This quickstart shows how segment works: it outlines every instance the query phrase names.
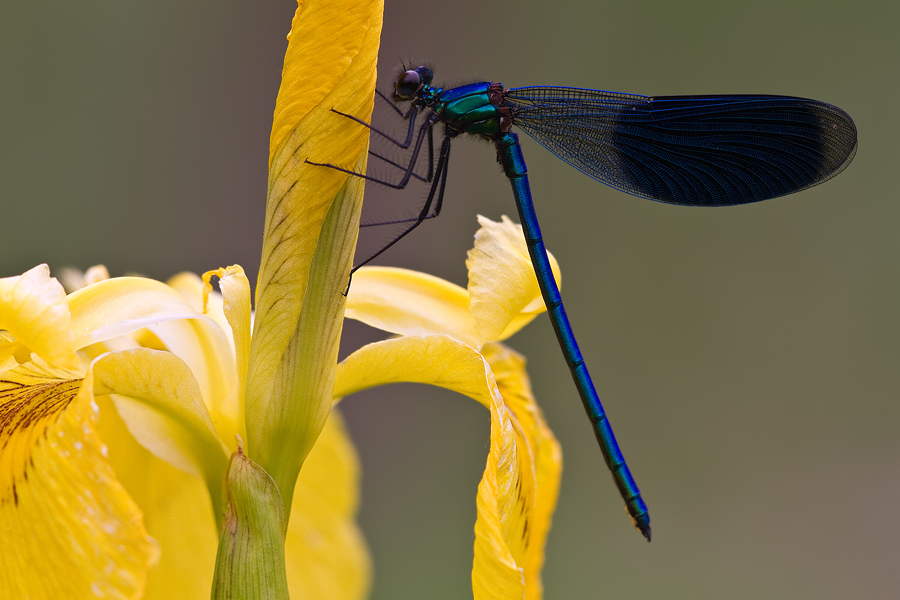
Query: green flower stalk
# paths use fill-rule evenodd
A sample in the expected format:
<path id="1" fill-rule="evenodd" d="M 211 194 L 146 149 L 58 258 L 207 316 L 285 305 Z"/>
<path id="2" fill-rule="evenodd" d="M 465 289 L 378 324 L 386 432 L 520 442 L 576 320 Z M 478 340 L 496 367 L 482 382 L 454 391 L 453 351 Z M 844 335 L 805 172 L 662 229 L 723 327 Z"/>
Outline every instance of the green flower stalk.
<path id="1" fill-rule="evenodd" d="M 258 600 L 279 600 L 288 598 L 288 590 L 283 539 L 281 534 L 286 524 L 281 495 L 275 483 L 267 473 L 247 457 L 240 448 L 232 455 L 226 480 L 229 509 L 221 536 L 212 593 L 212 600 L 236 600 L 244 598 Z"/>

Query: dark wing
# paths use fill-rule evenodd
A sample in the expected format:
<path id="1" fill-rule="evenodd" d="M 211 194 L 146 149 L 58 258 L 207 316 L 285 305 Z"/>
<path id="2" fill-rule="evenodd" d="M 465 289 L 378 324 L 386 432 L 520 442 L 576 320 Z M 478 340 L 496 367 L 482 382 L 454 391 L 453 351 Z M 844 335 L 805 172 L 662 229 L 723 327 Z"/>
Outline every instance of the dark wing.
<path id="1" fill-rule="evenodd" d="M 857 145 L 855 124 L 843 110 L 818 101 L 793 97 L 758 95 L 648 97 L 575 88 L 535 87 L 511 89 L 502 104 L 512 109 L 514 123 L 556 155 L 588 175 L 608 185 L 631 194 L 668 203 L 705 206 L 743 204 L 794 193 L 823 182 L 838 174 L 852 161 Z"/>

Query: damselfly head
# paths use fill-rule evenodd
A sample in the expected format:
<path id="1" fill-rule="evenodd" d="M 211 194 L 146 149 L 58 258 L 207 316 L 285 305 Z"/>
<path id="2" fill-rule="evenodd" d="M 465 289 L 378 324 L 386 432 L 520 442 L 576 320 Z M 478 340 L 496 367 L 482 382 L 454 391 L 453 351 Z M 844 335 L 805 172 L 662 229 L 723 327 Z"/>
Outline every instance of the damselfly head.
<path id="1" fill-rule="evenodd" d="M 430 84 L 433 79 L 433 73 L 431 69 L 425 66 L 421 66 L 414 70 L 407 70 L 400 74 L 395 84 L 395 88 L 393 96 L 395 100 L 404 101 L 413 99 L 422 87 Z"/>

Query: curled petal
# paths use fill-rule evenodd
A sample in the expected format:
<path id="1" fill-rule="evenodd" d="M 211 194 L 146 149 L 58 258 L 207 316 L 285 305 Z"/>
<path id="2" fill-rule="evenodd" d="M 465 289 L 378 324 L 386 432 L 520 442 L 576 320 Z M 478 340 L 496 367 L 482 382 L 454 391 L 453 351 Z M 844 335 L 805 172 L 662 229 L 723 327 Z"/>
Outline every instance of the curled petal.
<path id="1" fill-rule="evenodd" d="M 297 123 L 316 109 L 322 109 L 326 99 L 339 110 L 358 108 L 368 113 L 349 112 L 369 122 L 371 114 L 371 94 L 361 94 L 340 84 L 351 74 L 355 77 L 373 77 L 378 44 L 367 38 L 369 33 L 380 33 L 382 7 L 380 2 L 360 2 L 356 0 L 330 0 L 326 2 L 300 2 L 292 22 L 282 76 L 282 83 L 277 98 L 270 142 L 270 166 L 284 143 L 291 144 L 291 138 L 296 136 Z M 354 61 L 372 67 L 354 74 Z M 335 144 L 353 145 L 344 137 Z M 364 81 L 358 81 L 364 89 L 371 87 Z M 366 143 L 355 139 L 359 149 Z M 349 156 L 353 156 L 351 147 Z"/>
<path id="2" fill-rule="evenodd" d="M 491 417 L 490 449 L 484 474 L 478 489 L 475 552 L 472 577 L 475 599 L 541 598 L 540 572 L 544 554 L 543 548 L 557 494 L 561 461 L 559 449 L 531 396 L 522 358 L 501 346 L 492 344 L 486 347 L 484 356 L 469 346 L 447 336 L 433 335 L 418 337 L 407 336 L 367 345 L 339 364 L 335 395 L 339 397 L 362 389 L 393 382 L 418 382 L 441 386 L 470 396 L 489 408 Z M 485 356 L 498 366 L 499 380 Z"/>
<path id="3" fill-rule="evenodd" d="M 390 383 L 408 382 L 432 384 L 465 394 L 489 408 L 494 401 L 492 375 L 482 356 L 473 348 L 448 336 L 440 335 L 406 336 L 366 345 L 350 355 L 338 365 L 334 394 L 338 398 L 369 388 Z"/>
<path id="4" fill-rule="evenodd" d="M 77 347 L 81 348 L 100 342 L 107 342 L 137 332 L 139 345 L 172 352 L 187 362 L 200 387 L 211 416 L 222 439 L 232 444 L 238 429 L 238 393 L 234 365 L 235 359 L 230 337 L 216 319 L 202 315 L 203 297 L 201 280 L 194 275 L 183 275 L 173 278 L 174 287 L 150 279 L 131 277 L 105 280 L 75 292 L 69 296 Z M 121 349 L 121 343 L 112 343 L 100 353 L 106 349 Z M 97 355 L 93 350 L 88 355 Z"/>
<path id="5" fill-rule="evenodd" d="M 239 432 L 239 391 L 237 387 L 237 374 L 234 367 L 235 361 L 233 348 L 230 343 L 230 336 L 211 319 L 190 319 L 163 322 L 147 328 L 162 344 L 162 348 L 176 355 L 187 364 L 200 387 L 202 397 L 220 439 L 230 447 L 235 443 L 234 435 Z"/>
<path id="6" fill-rule="evenodd" d="M 359 173 L 365 172 L 369 129 L 335 111 L 369 122 L 372 113 L 383 4 L 380 0 L 306 0 L 299 5 L 292 26 L 276 106 L 270 148 L 269 177 L 263 244 L 245 396 L 248 455 L 273 477 L 285 499 L 285 508 L 288 512 L 300 467 L 327 419 L 330 408 L 344 305 L 342 296 L 356 243 L 364 180 L 322 165 L 334 165 Z"/>
<path id="7" fill-rule="evenodd" d="M 305 295 L 310 266 L 323 223 L 331 205 L 347 180 L 347 175 L 336 170 L 308 164 L 307 160 L 365 171 L 365 158 L 368 145 L 368 129 L 332 111 L 337 110 L 368 122 L 372 114 L 378 43 L 381 27 L 381 3 L 352 0 L 329 0 L 301 3 L 293 19 L 275 112 L 270 144 L 269 188 L 262 260 L 257 289 L 254 341 L 255 353 L 265 355 L 264 360 L 278 361 L 292 334 Z M 361 202 L 362 186 L 354 192 Z"/>
<path id="8" fill-rule="evenodd" d="M 119 414 L 134 437 L 151 452 L 187 473 L 202 477 L 207 485 L 216 515 L 221 515 L 222 489 L 222 475 L 226 469 L 228 454 L 216 435 L 197 383 L 190 369 L 181 359 L 170 353 L 141 348 L 106 354 L 95 360 L 88 378 L 93 384 L 91 390 L 95 395 L 114 394 L 113 401 Z"/>
<path id="9" fill-rule="evenodd" d="M 158 557 L 157 547 L 144 528 L 140 510 L 118 482 L 106 457 L 107 452 L 96 433 L 94 406 L 79 380 L 66 380 L 32 363 L 0 375 L 0 506 L 0 598 L 64 599 L 101 598 L 141 598 L 148 571 Z"/>
<path id="10" fill-rule="evenodd" d="M 530 487 L 531 470 L 527 464 L 527 453 L 516 444 L 515 428 L 506 409 L 491 411 L 491 430 L 490 449 L 484 474 L 479 484 L 476 502 L 477 512 L 472 579 L 474 600 L 497 599 L 517 599 L 526 597 L 526 577 L 521 563 L 527 542 L 528 498 L 519 491 Z"/>
<path id="11" fill-rule="evenodd" d="M 212 287 L 210 281 L 212 276 L 218 277 L 222 301 L 222 311 L 231 331 L 235 355 L 235 362 L 237 402 L 236 410 L 239 420 L 243 421 L 244 407 L 243 397 L 246 381 L 251 341 L 252 316 L 250 287 L 249 282 L 242 268 L 236 264 L 227 268 L 208 272 L 203 275 L 204 287 L 204 305 L 208 304 Z M 247 437 L 242 426 L 238 433 L 243 437 Z"/>
<path id="12" fill-rule="evenodd" d="M 541 572 L 544 560 L 544 551 L 553 513 L 556 507 L 562 468 L 562 453 L 560 445 L 547 424 L 541 411 L 532 394 L 523 357 L 502 344 L 494 343 L 485 346 L 482 351 L 491 367 L 504 402 L 512 416 L 517 435 L 528 455 L 526 462 L 532 466 L 532 475 L 521 479 L 526 485 L 518 492 L 527 504 L 524 513 L 532 515 L 526 526 L 522 523 L 520 539 L 523 545 L 518 562 L 524 569 L 526 592 L 524 598 L 537 600 L 542 597 Z"/>
<path id="13" fill-rule="evenodd" d="M 442 279 L 426 274 L 405 269 L 386 267 L 363 267 L 354 274 L 348 295 L 345 316 L 389 332 L 402 335 L 446 334 L 477 348 L 478 342 L 474 333 L 474 322 L 469 309 L 469 297 L 466 290 Z"/>
<path id="14" fill-rule="evenodd" d="M 12 355 L 16 356 L 19 362 L 27 362 L 31 351 L 50 364 L 67 369 L 77 369 L 80 363 L 75 351 L 70 311 L 63 286 L 54 278 L 50 277 L 49 268 L 44 263 L 19 276 L 0 279 L 0 330 L 7 330 L 12 337 L 6 336 L 0 337 L 0 366 Z"/>
<path id="15" fill-rule="evenodd" d="M 524 326 L 545 309 L 521 228 L 504 215 L 500 224 L 479 215 L 480 230 L 476 233 L 474 248 L 468 252 L 468 256 L 470 307 L 475 321 L 478 338 L 482 343 L 506 339 Z M 561 283 L 558 264 L 551 254 L 550 261 L 557 283 Z"/>
<path id="16" fill-rule="evenodd" d="M 90 344 L 117 337 L 163 321 L 203 317 L 189 305 L 178 291 L 163 283 L 151 279 L 136 277 L 123 277 L 101 281 L 72 293 L 68 298 L 72 316 L 72 322 L 76 347 L 80 349 Z"/>

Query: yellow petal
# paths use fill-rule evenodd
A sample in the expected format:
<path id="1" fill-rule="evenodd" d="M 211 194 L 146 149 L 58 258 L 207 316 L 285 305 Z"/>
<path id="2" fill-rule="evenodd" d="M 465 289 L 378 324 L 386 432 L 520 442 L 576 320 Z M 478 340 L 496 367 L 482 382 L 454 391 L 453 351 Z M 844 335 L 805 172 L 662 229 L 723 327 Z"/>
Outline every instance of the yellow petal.
<path id="1" fill-rule="evenodd" d="M 221 512 L 223 475 L 226 470 L 228 454 L 218 438 L 203 401 L 199 387 L 191 371 L 183 361 L 171 353 L 145 349 L 136 349 L 107 354 L 92 362 L 94 395 L 115 394 L 112 398 L 117 410 L 133 436 L 151 452 L 187 473 L 203 477 L 209 490 L 212 503 L 217 515 Z"/>
<path id="2" fill-rule="evenodd" d="M 167 283 L 179 292 L 191 308 L 209 319 L 169 321 L 147 328 L 162 341 L 163 348 L 176 354 L 188 364 L 200 384 L 204 399 L 220 438 L 231 450 L 235 448 L 235 435 L 246 436 L 243 426 L 243 406 L 242 399 L 245 380 L 246 364 L 242 371 L 236 367 L 234 332 L 225 313 L 225 301 L 221 294 L 212 290 L 208 283 L 207 273 L 202 278 L 192 273 L 184 272 L 169 279 Z M 246 305 L 248 328 L 250 315 L 249 285 L 240 266 L 229 267 L 235 275 L 242 277 L 246 285 Z"/>
<path id="3" fill-rule="evenodd" d="M 194 273 L 190 272 L 182 272 L 170 278 L 164 283 L 179 292 L 184 299 L 196 313 L 205 313 L 204 308 L 204 296 L 205 288 L 203 279 Z"/>
<path id="4" fill-rule="evenodd" d="M 474 322 L 469 309 L 469 297 L 466 290 L 440 278 L 410 270 L 387 267 L 364 267 L 355 273 L 347 298 L 345 317 L 361 321 L 369 325 L 395 334 L 410 335 L 446 334 L 475 347 L 479 344 L 474 333 Z"/>
<path id="5" fill-rule="evenodd" d="M 214 320 L 202 319 L 166 321 L 147 328 L 163 345 L 163 349 L 175 354 L 187 364 L 200 387 L 202 396 L 221 440 L 231 448 L 235 442 L 235 434 L 239 433 L 239 391 L 235 362 L 234 349 L 230 342 L 230 337 Z"/>
<path id="6" fill-rule="evenodd" d="M 326 598 L 330 600 L 353 600 L 365 598 L 370 587 L 371 573 L 370 560 L 362 534 L 356 522 L 359 499 L 360 472 L 359 461 L 339 411 L 334 409 L 301 470 L 286 538 L 286 553 L 289 590 L 292 600 L 316 600 Z"/>
<path id="7" fill-rule="evenodd" d="M 543 562 L 545 541 L 557 495 L 561 465 L 559 448 L 532 397 L 521 357 L 498 345 L 488 345 L 486 355 L 497 364 L 500 387 L 491 368 L 483 356 L 467 345 L 446 336 L 399 337 L 368 345 L 355 352 L 339 365 L 335 394 L 339 397 L 373 386 L 402 381 L 432 384 L 454 390 L 474 398 L 490 409 L 491 421 L 490 449 L 484 474 L 478 489 L 475 551 L 473 569 L 473 591 L 476 599 L 541 598 L 540 572 Z"/>
<path id="8" fill-rule="evenodd" d="M 480 354 L 473 348 L 451 337 L 442 335 L 400 337 L 367 345 L 354 352 L 338 365 L 334 394 L 338 398 L 369 388 L 390 383 L 408 382 L 432 384 L 465 394 L 489 408 L 495 400 L 493 379 L 488 366 Z"/>
<path id="9" fill-rule="evenodd" d="M 374 77 L 374 66 L 378 47 L 377 42 L 372 46 L 367 36 L 371 33 L 380 34 L 382 6 L 380 2 L 361 2 L 357 0 L 333 0 L 326 2 L 299 2 L 288 37 L 289 42 L 282 74 L 282 84 L 278 93 L 270 143 L 270 166 L 276 153 L 289 137 L 295 136 L 298 123 L 327 99 L 339 110 L 356 107 L 365 112 L 349 112 L 368 122 L 371 115 L 371 94 L 358 94 L 340 84 L 362 61 L 371 67 L 353 77 Z M 367 82 L 359 80 L 364 88 Z M 365 143 L 357 142 L 359 149 Z"/>
<path id="10" fill-rule="evenodd" d="M 172 351 L 188 364 L 201 388 L 202 395 L 218 432 L 227 443 L 232 444 L 238 429 L 238 394 L 234 352 L 229 336 L 215 320 L 202 315 L 202 282 L 193 274 L 193 285 L 186 276 L 175 279 L 179 290 L 152 279 L 131 277 L 105 280 L 75 292 L 69 296 L 77 347 L 82 347 L 99 342 L 105 342 L 146 328 L 153 336 L 139 335 L 141 345 Z"/>
<path id="11" fill-rule="evenodd" d="M 242 268 L 236 264 L 227 268 L 208 272 L 203 275 L 205 306 L 211 290 L 210 278 L 214 275 L 218 277 L 222 300 L 222 311 L 231 330 L 235 356 L 235 361 L 237 404 L 236 408 L 240 425 L 238 431 L 242 438 L 246 440 L 246 430 L 243 424 L 244 416 L 244 397 L 251 342 L 252 313 L 250 287 L 249 282 Z"/>
<path id="12" fill-rule="evenodd" d="M 215 275 L 215 270 L 207 273 L 202 277 L 190 272 L 183 272 L 170 278 L 166 283 L 180 293 L 191 309 L 215 322 L 222 331 L 230 332 L 230 326 L 224 312 L 224 299 L 220 293 L 212 289 L 206 275 Z M 226 336 L 233 353 L 233 340 L 231 335 Z M 243 274 L 243 270 L 239 266 L 233 267 Z M 224 272 L 224 268 L 219 270 Z"/>
<path id="13" fill-rule="evenodd" d="M 285 499 L 285 510 L 289 511 L 299 469 L 326 420 L 330 409 L 339 338 L 343 321 L 343 293 L 354 254 L 364 184 L 362 179 L 305 161 L 339 165 L 357 172 L 365 172 L 369 129 L 332 111 L 336 110 L 369 121 L 373 104 L 376 62 L 382 21 L 382 1 L 308 0 L 299 7 L 292 26 L 273 127 L 266 217 L 245 400 L 247 420 L 247 454 L 273 477 Z"/>
<path id="14" fill-rule="evenodd" d="M 48 265 L 40 265 L 19 276 L 0 279 L 0 330 L 6 330 L 14 337 L 15 343 L 8 339 L 0 345 L 0 365 L 9 357 L 15 353 L 22 363 L 28 360 L 29 350 L 51 364 L 62 368 L 77 369 L 80 363 L 75 351 L 70 311 L 64 289 L 57 279 L 50 277 Z"/>
<path id="15" fill-rule="evenodd" d="M 527 497 L 516 493 L 518 489 L 529 488 L 531 472 L 526 461 L 527 456 L 516 443 L 515 430 L 507 409 L 491 410 L 491 429 L 490 450 L 483 478 L 479 483 L 476 503 L 477 511 L 472 579 L 473 595 L 476 600 L 525 598 L 526 580 L 522 565 L 525 527 L 527 521 Z"/>
<path id="16" fill-rule="evenodd" d="M 142 525 L 140 511 L 116 479 L 106 457 L 106 449 L 95 432 L 95 420 L 89 395 L 79 389 L 81 380 L 61 380 L 33 364 L 3 373 L 0 383 L 0 597 L 56 600 L 92 598 L 140 599 L 149 568 L 156 560 L 158 550 Z"/>
<path id="17" fill-rule="evenodd" d="M 200 314 L 189 306 L 177 291 L 163 283 L 148 278 L 124 277 L 101 281 L 72 293 L 68 298 L 72 316 L 72 324 L 77 349 L 93 343 L 107 340 L 166 320 L 202 318 Z"/>
<path id="18" fill-rule="evenodd" d="M 521 227 L 504 216 L 499 224 L 479 215 L 480 230 L 476 233 L 474 248 L 468 252 L 468 256 L 470 307 L 476 323 L 476 331 L 481 342 L 504 340 L 519 330 L 545 309 L 524 238 Z M 558 264 L 553 256 L 549 255 L 551 266 L 558 284 L 561 282 Z"/>
<path id="19" fill-rule="evenodd" d="M 312 0 L 300 4 L 293 20 L 275 112 L 270 148 L 269 194 L 264 235 L 264 246 L 256 300 L 257 318 L 253 344 L 274 345 L 272 352 L 280 356 L 296 324 L 307 283 L 309 268 L 321 228 L 330 206 L 348 176 L 336 170 L 307 164 L 305 159 L 365 170 L 368 129 L 331 111 L 338 110 L 368 122 L 371 118 L 374 94 L 375 68 L 381 24 L 381 3 L 352 0 Z"/>
<path id="20" fill-rule="evenodd" d="M 109 272 L 104 265 L 96 265 L 91 267 L 87 271 L 82 272 L 78 269 L 70 267 L 60 269 L 60 280 L 66 290 L 70 293 L 97 282 L 110 278 Z"/>
<path id="21" fill-rule="evenodd" d="M 29 351 L 25 357 L 26 349 L 15 338 L 9 331 L 0 330 L 0 373 L 17 366 L 19 362 L 14 356 L 18 351 L 22 350 L 22 362 L 28 362 L 31 355 Z"/>
<path id="22" fill-rule="evenodd" d="M 143 600 L 209 600 L 218 541 L 218 533 L 208 490 L 201 478 L 189 475 L 158 458 L 138 443 L 129 432 L 108 397 L 101 397 L 96 400 L 100 408 L 99 435 L 108 448 L 109 459 L 121 483 L 143 512 L 145 526 L 160 548 L 160 560 L 150 571 Z"/>
<path id="23" fill-rule="evenodd" d="M 543 566 L 546 541 L 558 496 L 562 467 L 562 452 L 559 444 L 546 422 L 543 415 L 532 394 L 523 357 L 502 344 L 491 343 L 485 346 L 482 351 L 490 365 L 506 406 L 512 414 L 520 446 L 528 451 L 527 461 L 534 471 L 530 477 L 522 477 L 523 487 L 516 493 L 524 499 L 526 509 L 520 513 L 528 519 L 521 519 L 514 528 L 522 532 L 520 539 L 524 543 L 518 563 L 524 569 L 526 600 L 536 600 L 542 597 L 541 571 Z M 491 577 L 487 574 L 482 579 L 486 581 Z"/>

